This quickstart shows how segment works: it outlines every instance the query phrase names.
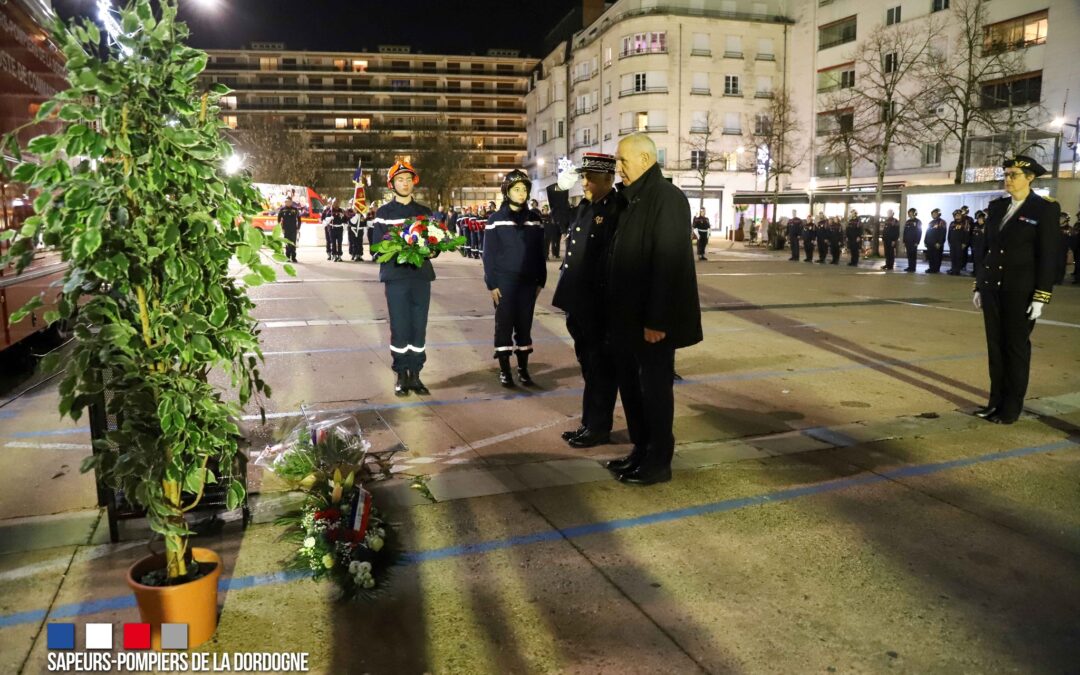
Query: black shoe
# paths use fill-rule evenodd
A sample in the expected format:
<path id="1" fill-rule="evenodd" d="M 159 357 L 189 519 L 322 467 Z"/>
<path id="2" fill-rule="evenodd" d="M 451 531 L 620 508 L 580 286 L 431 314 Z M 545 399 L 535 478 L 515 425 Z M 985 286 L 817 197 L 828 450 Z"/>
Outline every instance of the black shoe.
<path id="1" fill-rule="evenodd" d="M 879 269 L 890 271 L 893 270 L 893 267 L 887 266 L 883 266 Z"/>
<path id="2" fill-rule="evenodd" d="M 332 260 L 333 255 L 328 255 L 327 258 L 328 261 Z"/>
<path id="3" fill-rule="evenodd" d="M 610 443 L 610 433 L 594 432 L 590 430 L 586 430 L 585 432 L 569 440 L 568 443 L 571 447 L 582 449 L 589 448 Z"/>
<path id="4" fill-rule="evenodd" d="M 564 441 L 569 441 L 575 437 L 580 435 L 588 429 L 583 425 L 576 428 L 578 429 L 563 432 L 561 436 Z"/>
<path id="5" fill-rule="evenodd" d="M 849 266 L 857 266 L 857 263 L 851 262 L 850 262 L 846 265 Z"/>
<path id="6" fill-rule="evenodd" d="M 911 273 L 915 272 L 915 269 L 910 267 L 904 269 L 905 272 Z"/>
<path id="7" fill-rule="evenodd" d="M 983 407 L 976 409 L 973 414 L 980 418 L 985 419 L 994 415 L 997 413 L 998 407 L 995 405 L 988 405 Z"/>
<path id="8" fill-rule="evenodd" d="M 430 395 L 430 391 L 419 378 L 419 372 L 410 372 L 408 379 L 408 388 L 412 391 L 420 395 Z"/>
<path id="9" fill-rule="evenodd" d="M 621 473 L 618 478 L 619 481 L 626 484 L 645 486 L 670 481 L 671 477 L 671 470 L 669 466 L 652 469 L 648 469 L 644 467 L 639 467 L 632 471 Z"/>
<path id="10" fill-rule="evenodd" d="M 520 383 L 525 386 L 534 386 L 535 384 L 528 371 L 527 368 L 522 367 L 518 367 L 517 372 Z"/>
<path id="11" fill-rule="evenodd" d="M 1017 417 L 1006 418 L 996 412 L 985 419 L 988 421 L 997 424 L 1006 425 L 1010 425 L 1017 421 Z"/>
<path id="12" fill-rule="evenodd" d="M 502 386 L 508 388 L 514 388 L 516 385 L 510 373 L 504 371 L 500 371 L 499 376 L 499 381 Z"/>
<path id="13" fill-rule="evenodd" d="M 403 371 L 397 373 L 397 379 L 395 385 L 394 392 L 396 396 L 401 397 L 408 395 L 408 380 L 407 373 Z"/>
<path id="14" fill-rule="evenodd" d="M 604 463 L 605 468 L 617 475 L 620 474 L 635 471 L 639 465 L 641 457 L 632 452 L 630 454 L 622 458 L 608 461 Z"/>

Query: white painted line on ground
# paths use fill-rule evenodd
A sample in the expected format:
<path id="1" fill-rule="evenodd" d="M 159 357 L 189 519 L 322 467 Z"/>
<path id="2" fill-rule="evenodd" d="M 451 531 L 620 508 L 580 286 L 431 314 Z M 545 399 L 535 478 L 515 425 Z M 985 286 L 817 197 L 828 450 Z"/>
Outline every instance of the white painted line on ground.
<path id="1" fill-rule="evenodd" d="M 452 456 L 475 449 L 485 447 L 528 435 L 579 418 L 581 415 L 573 415 L 519 429 L 490 437 L 473 441 L 464 446 L 457 446 L 441 454 L 441 456 Z"/>
<path id="2" fill-rule="evenodd" d="M 917 303 L 886 299 L 882 299 L 886 302 L 924 308 L 938 309 L 939 310 L 973 314 L 981 314 L 981 311 L 972 309 L 963 309 L 939 306 L 921 303 Z M 1045 319 L 1040 319 L 1036 322 L 1039 324 L 1070 328 L 1080 328 L 1080 324 L 1076 324 Z M 857 296 L 860 297 L 866 297 L 872 300 L 867 296 Z"/>
<path id="3" fill-rule="evenodd" d="M 88 444 L 52 443 L 39 443 L 15 441 L 6 443 L 4 447 L 12 448 L 31 449 L 54 450 L 79 450 L 92 451 L 92 445 Z"/>

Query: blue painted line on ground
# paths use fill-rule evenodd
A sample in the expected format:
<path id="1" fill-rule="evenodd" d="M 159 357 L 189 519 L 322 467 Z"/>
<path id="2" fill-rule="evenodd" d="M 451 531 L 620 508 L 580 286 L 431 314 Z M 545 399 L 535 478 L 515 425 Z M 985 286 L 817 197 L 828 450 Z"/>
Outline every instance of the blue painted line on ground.
<path id="1" fill-rule="evenodd" d="M 23 432 L 0 433 L 1 437 L 16 439 L 35 438 L 55 436 L 62 436 L 78 434 L 90 434 L 90 427 L 74 427 L 66 429 L 33 431 Z"/>
<path id="2" fill-rule="evenodd" d="M 928 464 L 912 465 L 766 493 L 648 514 L 637 517 L 598 522 L 506 538 L 404 554 L 400 564 L 409 565 L 481 554 L 540 543 L 549 543 L 681 520 L 706 515 L 729 512 L 749 507 L 790 501 L 804 497 L 833 493 L 852 488 L 880 484 L 899 479 L 931 475 L 960 468 L 1063 450 L 1076 450 L 1080 445 L 1075 440 L 1064 440 L 1053 443 Z M 0 615 L 0 629 L 44 620 L 75 617 L 136 607 L 133 596 L 124 595 L 53 607 L 51 613 L 43 609 Z M 305 571 L 287 571 L 274 573 L 221 579 L 218 589 L 223 592 L 282 584 L 307 578 Z"/>

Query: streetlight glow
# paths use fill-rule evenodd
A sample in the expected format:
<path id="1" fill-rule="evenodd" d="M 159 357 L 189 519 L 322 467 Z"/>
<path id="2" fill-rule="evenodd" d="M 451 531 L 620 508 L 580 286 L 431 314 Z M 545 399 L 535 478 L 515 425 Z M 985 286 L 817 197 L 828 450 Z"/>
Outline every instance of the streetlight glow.
<path id="1" fill-rule="evenodd" d="M 242 169 L 243 165 L 243 160 L 238 154 L 232 154 L 224 161 L 224 172 L 229 175 L 234 175 Z"/>

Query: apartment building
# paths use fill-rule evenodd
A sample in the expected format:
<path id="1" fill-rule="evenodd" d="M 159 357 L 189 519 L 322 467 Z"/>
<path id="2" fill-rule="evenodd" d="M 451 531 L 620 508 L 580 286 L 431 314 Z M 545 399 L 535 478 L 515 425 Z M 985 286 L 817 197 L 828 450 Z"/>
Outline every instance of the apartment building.
<path id="1" fill-rule="evenodd" d="M 437 123 L 466 140 L 473 177 L 455 201 L 462 204 L 484 202 L 497 197 L 502 176 L 509 170 L 522 167 L 527 152 L 524 96 L 536 59 L 519 57 L 516 51 L 493 50 L 482 56 L 420 54 L 401 46 L 383 46 L 372 52 L 327 52 L 291 51 L 279 43 L 256 43 L 248 50 L 207 50 L 210 57 L 203 79 L 228 85 L 236 93 L 225 100 L 225 119 L 231 127 L 242 129 L 257 115 L 278 118 L 292 132 L 308 134 L 315 150 L 324 156 L 327 167 L 340 167 L 340 181 L 317 187 L 335 194 L 350 187 L 350 178 L 358 160 L 385 156 L 389 142 L 393 154 L 408 158 L 413 151 L 416 128 Z M 375 136 L 383 146 L 377 154 L 373 145 Z"/>
<path id="2" fill-rule="evenodd" d="M 792 92 L 797 99 L 814 103 L 807 123 L 813 148 L 813 159 L 792 176 L 792 189 L 830 189 L 843 183 L 840 161 L 823 151 L 819 140 L 836 121 L 835 111 L 829 110 L 829 93 L 850 87 L 857 91 L 863 75 L 855 65 L 855 51 L 862 40 L 880 26 L 920 26 L 931 20 L 942 24 L 945 30 L 934 46 L 943 55 L 955 48 L 962 29 L 954 17 L 958 0 L 806 0 L 793 6 L 792 56 L 788 63 Z M 983 2 L 986 18 L 982 37 L 984 49 L 1014 52 L 1022 66 L 1010 78 L 981 83 L 981 105 L 1003 107 L 1010 95 L 1016 105 L 1039 105 L 1030 123 L 1016 132 L 1027 142 L 1040 144 L 1029 152 L 1048 168 L 1055 165 L 1054 151 L 1057 146 L 1060 176 L 1074 176 L 1071 142 L 1075 142 L 1080 113 L 1080 81 L 1071 68 L 1080 61 L 1080 42 L 1075 38 L 1080 27 L 1080 4 L 1074 0 L 1039 0 L 1024 3 Z M 959 152 L 966 152 L 965 183 L 991 181 L 1000 178 L 999 161 L 1008 139 L 976 131 L 966 149 L 941 138 L 929 138 L 918 147 L 898 149 L 890 157 L 886 181 L 895 187 L 952 183 Z M 863 161 L 854 165 L 852 184 L 861 188 L 874 182 L 874 168 Z"/>
<path id="3" fill-rule="evenodd" d="M 687 192 L 696 210 L 700 199 L 715 227 L 732 225 L 732 197 L 735 191 L 765 188 L 763 172 L 740 170 L 750 164 L 745 139 L 747 129 L 776 92 L 787 86 L 784 67 L 792 21 L 784 16 L 784 2 L 740 0 L 620 0 L 608 6 L 598 18 L 543 58 L 532 76 L 526 102 L 528 114 L 528 166 L 534 178 L 534 194 L 541 199 L 545 187 L 554 182 L 558 159 L 566 155 L 579 164 L 583 152 L 614 153 L 621 137 L 634 132 L 648 133 L 657 144 L 659 161 L 666 175 Z M 724 155 L 723 164 L 709 171 L 703 192 L 696 164 L 701 158 L 691 153 L 692 138 L 705 131 L 707 122 L 717 134 L 711 150 Z"/>

